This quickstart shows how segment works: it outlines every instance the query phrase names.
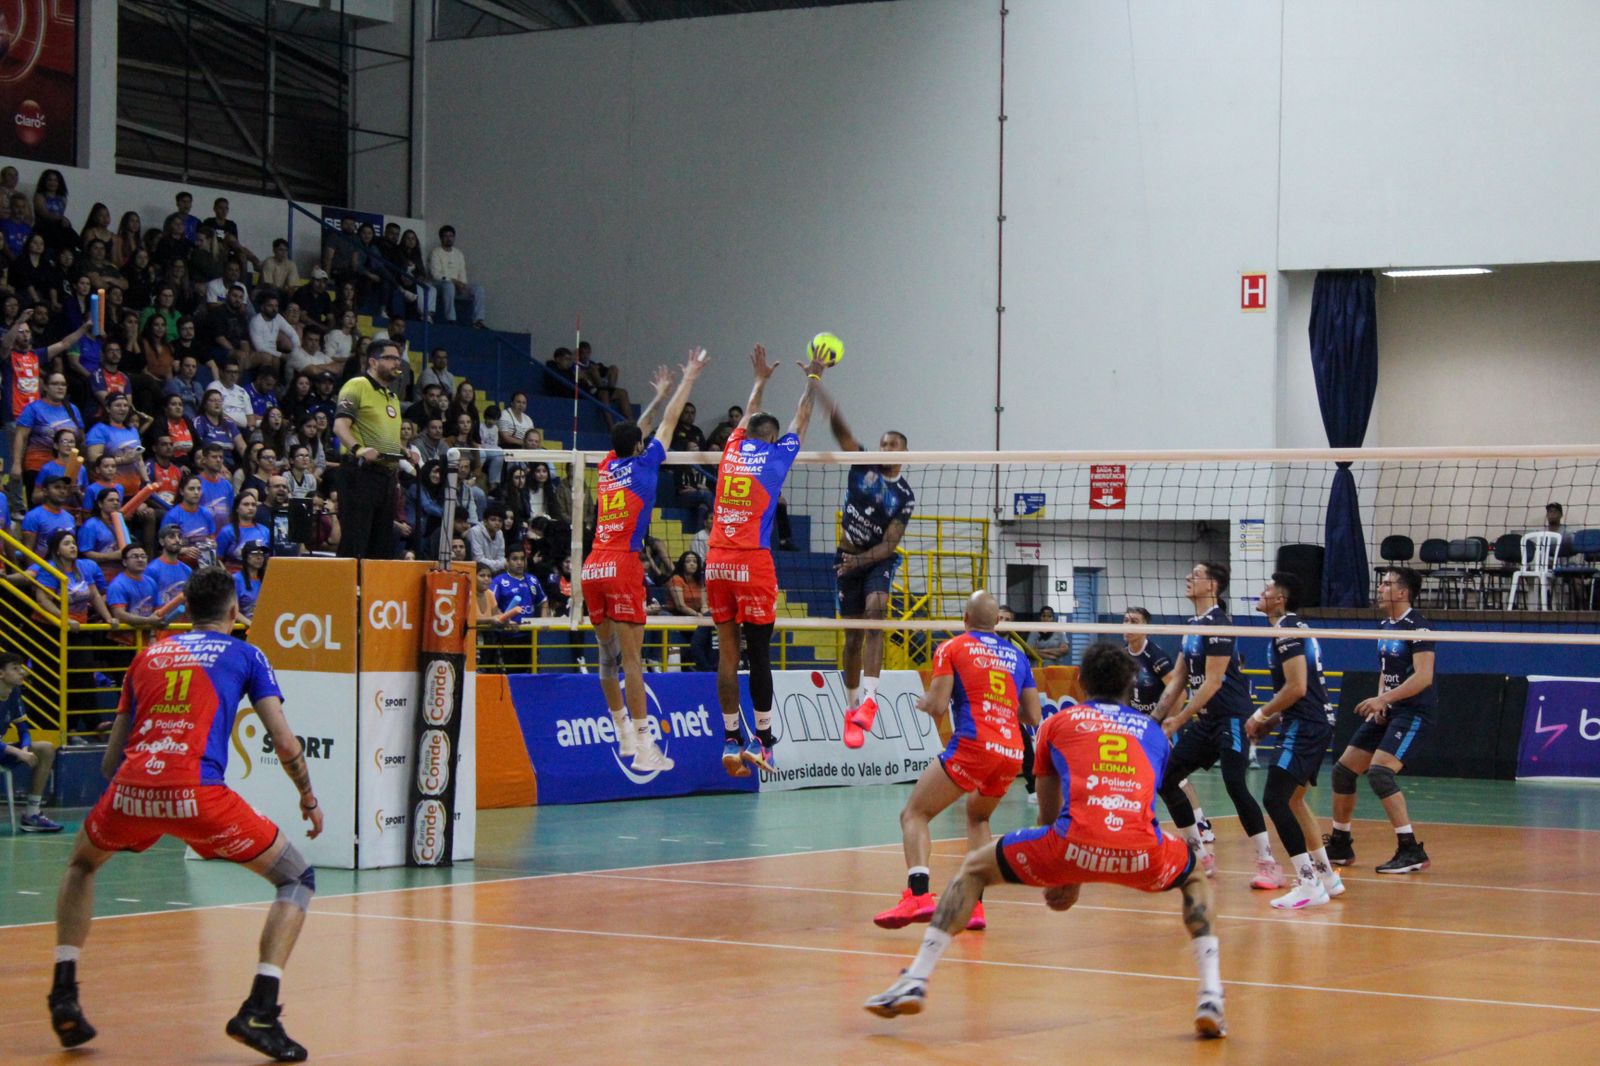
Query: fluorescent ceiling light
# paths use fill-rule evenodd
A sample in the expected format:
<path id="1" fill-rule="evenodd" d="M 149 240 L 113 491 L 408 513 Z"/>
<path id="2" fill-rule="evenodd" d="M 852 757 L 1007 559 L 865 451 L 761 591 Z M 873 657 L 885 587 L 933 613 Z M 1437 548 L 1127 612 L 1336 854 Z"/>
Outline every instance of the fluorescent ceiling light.
<path id="1" fill-rule="evenodd" d="M 1386 276 L 1399 278 L 1404 277 L 1427 277 L 1473 275 L 1487 274 L 1493 272 L 1487 267 L 1447 267 L 1440 268 L 1398 269 L 1381 271 Z"/>

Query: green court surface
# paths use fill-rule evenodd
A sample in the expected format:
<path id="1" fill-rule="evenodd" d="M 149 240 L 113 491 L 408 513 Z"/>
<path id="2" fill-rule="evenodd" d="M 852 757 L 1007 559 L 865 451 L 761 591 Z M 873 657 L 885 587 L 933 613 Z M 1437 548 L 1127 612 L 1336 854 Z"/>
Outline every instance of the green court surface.
<path id="1" fill-rule="evenodd" d="M 900 840 L 897 816 L 911 786 L 904 784 L 749 794 L 733 794 L 480 812 L 476 861 L 440 871 L 397 869 L 365 871 L 318 869 L 321 896 L 390 891 L 455 882 L 502 880 L 553 874 L 776 855 L 893 844 Z M 1404 782 L 1413 820 L 1425 841 L 1429 822 L 1600 831 L 1600 786 L 1578 783 L 1526 783 L 1448 779 L 1412 779 Z M 97 877 L 96 915 L 130 914 L 263 901 L 271 895 L 261 879 L 226 865 L 185 860 L 182 845 L 168 839 L 142 855 L 117 856 Z M 68 828 L 59 835 L 0 835 L 0 926 L 51 921 L 54 895 L 83 810 L 50 812 Z M 1019 781 L 997 812 L 991 824 L 997 834 L 1035 820 Z M 1215 772 L 1195 778 L 1208 816 L 1221 821 L 1233 813 Z M 935 838 L 960 838 L 965 832 L 958 814 L 952 810 L 933 824 Z M 1383 818 L 1377 800 L 1363 787 L 1357 818 Z M 1313 796 L 1312 808 L 1326 820 L 1329 798 L 1325 787 Z M 1265 775 L 1252 772 L 1252 789 L 1259 792 Z M 1373 826 L 1358 828 L 1358 834 L 1383 831 Z"/>

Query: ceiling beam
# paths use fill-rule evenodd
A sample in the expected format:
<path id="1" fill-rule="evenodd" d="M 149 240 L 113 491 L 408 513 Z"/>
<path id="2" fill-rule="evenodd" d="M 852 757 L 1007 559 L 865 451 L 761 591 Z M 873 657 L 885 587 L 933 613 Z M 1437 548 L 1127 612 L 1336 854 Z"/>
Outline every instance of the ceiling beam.
<path id="1" fill-rule="evenodd" d="M 542 16 L 530 16 L 495 0 L 456 0 L 460 4 L 524 30 L 533 31 L 560 28 L 559 24 Z"/>

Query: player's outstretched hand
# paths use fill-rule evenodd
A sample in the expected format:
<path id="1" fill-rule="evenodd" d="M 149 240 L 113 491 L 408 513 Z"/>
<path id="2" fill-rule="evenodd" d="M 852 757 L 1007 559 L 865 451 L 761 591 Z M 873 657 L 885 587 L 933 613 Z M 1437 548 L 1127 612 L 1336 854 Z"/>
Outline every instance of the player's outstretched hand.
<path id="1" fill-rule="evenodd" d="M 813 357 L 807 362 L 801 362 L 797 361 L 797 365 L 807 374 L 808 378 L 814 377 L 820 380 L 823 373 L 827 368 L 827 364 L 817 357 Z"/>
<path id="2" fill-rule="evenodd" d="M 657 367 L 652 376 L 651 385 L 657 397 L 665 397 L 670 393 L 673 383 L 672 372 L 667 366 L 662 365 Z"/>
<path id="3" fill-rule="evenodd" d="M 689 351 L 682 369 L 685 377 L 691 380 L 696 379 L 708 363 L 708 357 L 706 351 L 703 347 L 696 346 Z"/>
<path id="4" fill-rule="evenodd" d="M 307 834 L 308 839 L 314 839 L 320 835 L 323 830 L 324 822 L 324 814 L 314 795 L 301 798 L 301 817 L 312 824 Z M 306 806 L 307 799 L 312 803 L 311 807 Z"/>
<path id="5" fill-rule="evenodd" d="M 776 364 L 769 363 L 766 349 L 762 344 L 756 344 L 751 354 L 751 360 L 757 380 L 763 382 L 769 379 L 777 368 Z"/>

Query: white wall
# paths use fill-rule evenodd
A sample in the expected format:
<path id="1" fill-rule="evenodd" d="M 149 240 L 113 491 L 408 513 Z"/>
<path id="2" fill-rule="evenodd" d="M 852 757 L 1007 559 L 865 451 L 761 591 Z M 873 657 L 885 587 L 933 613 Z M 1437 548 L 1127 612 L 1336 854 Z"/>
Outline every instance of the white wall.
<path id="1" fill-rule="evenodd" d="M 1593 210 L 1594 178 L 1600 167 L 1600 10 L 1592 0 L 1406 0 L 1349 0 L 1343 3 L 1284 4 L 1281 264 L 1283 269 L 1600 260 L 1600 212 Z"/>

